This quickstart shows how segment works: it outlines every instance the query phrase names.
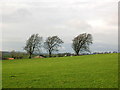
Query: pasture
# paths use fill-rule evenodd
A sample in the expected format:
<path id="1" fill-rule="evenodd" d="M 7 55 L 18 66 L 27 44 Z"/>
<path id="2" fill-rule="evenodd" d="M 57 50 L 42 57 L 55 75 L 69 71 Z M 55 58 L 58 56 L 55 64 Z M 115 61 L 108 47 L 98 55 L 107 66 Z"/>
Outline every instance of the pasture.
<path id="1" fill-rule="evenodd" d="M 100 54 L 98 55 L 86 55 L 82 56 L 64 57 L 48 58 L 34 59 L 30 59 L 12 60 L 6 60 L 2 61 L 2 78 L 3 88 L 117 88 L 118 86 L 118 54 Z"/>

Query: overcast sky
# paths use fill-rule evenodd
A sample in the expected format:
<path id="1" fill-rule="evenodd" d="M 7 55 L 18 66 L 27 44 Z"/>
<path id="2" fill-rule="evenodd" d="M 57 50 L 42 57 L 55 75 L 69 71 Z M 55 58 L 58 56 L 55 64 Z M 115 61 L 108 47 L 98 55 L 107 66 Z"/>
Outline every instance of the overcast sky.
<path id="1" fill-rule="evenodd" d="M 118 0 L 67 0 L 0 0 L 0 21 L 1 19 L 0 27 L 2 31 L 2 39 L 0 39 L 0 43 L 2 43 L 2 50 L 7 51 L 15 50 L 19 51 L 23 51 L 23 47 L 25 46 L 25 42 L 31 34 L 37 33 L 41 36 L 43 36 L 44 40 L 49 36 L 58 35 L 64 42 L 61 49 L 60 48 L 60 52 L 73 52 L 72 48 L 71 47 L 72 39 L 76 36 L 82 33 L 89 33 L 93 35 L 93 45 L 91 45 L 91 51 L 95 52 L 96 51 L 115 51 L 119 48 L 117 48 L 118 44 Z"/>

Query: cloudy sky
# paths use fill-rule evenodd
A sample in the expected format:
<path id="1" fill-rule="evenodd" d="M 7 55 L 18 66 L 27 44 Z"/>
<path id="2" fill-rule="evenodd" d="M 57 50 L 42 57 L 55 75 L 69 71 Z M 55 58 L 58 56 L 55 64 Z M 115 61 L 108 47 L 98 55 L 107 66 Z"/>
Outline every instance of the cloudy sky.
<path id="1" fill-rule="evenodd" d="M 5 51 L 17 50 L 18 51 L 23 51 L 23 47 L 25 46 L 25 42 L 31 34 L 38 33 L 39 35 L 44 37 L 44 41 L 48 36 L 58 35 L 64 42 L 61 49 L 60 48 L 60 52 L 73 52 L 72 48 L 71 47 L 72 39 L 76 36 L 82 33 L 89 33 L 93 35 L 93 45 L 91 45 L 91 51 L 95 52 L 96 51 L 117 51 L 118 41 L 118 0 L 0 0 L 0 30 L 2 30 L 2 32 L 0 35 L 0 37 L 2 33 L 2 39 L 0 39 L 0 43 L 2 43 L 2 48 L 0 48 L 1 49 Z"/>

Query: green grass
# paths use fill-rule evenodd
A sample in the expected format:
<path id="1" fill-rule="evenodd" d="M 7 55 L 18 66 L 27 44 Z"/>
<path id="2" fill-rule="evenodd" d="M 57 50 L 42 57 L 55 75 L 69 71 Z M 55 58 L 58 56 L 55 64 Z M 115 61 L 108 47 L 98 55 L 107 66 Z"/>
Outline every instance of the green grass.
<path id="1" fill-rule="evenodd" d="M 66 57 L 54 58 L 34 59 L 13 60 L 3 61 L 3 76 L 2 78 L 3 88 L 117 88 L 118 86 L 118 54 L 101 54 L 97 55 L 88 55 L 82 56 Z"/>

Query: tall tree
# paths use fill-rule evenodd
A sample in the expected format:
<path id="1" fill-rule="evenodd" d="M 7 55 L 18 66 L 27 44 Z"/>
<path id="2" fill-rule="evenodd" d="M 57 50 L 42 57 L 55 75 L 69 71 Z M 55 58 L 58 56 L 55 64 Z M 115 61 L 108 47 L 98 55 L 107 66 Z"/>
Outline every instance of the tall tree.
<path id="1" fill-rule="evenodd" d="M 89 45 L 93 43 L 92 36 L 91 34 L 84 33 L 79 35 L 73 39 L 72 47 L 76 54 L 77 55 L 79 55 L 80 51 L 81 52 L 87 51 L 90 52 L 89 47 Z"/>
<path id="2" fill-rule="evenodd" d="M 39 55 L 39 57 L 42 52 L 43 42 L 43 38 L 41 37 L 39 38 L 40 42 L 36 45 L 35 52 L 35 53 Z"/>
<path id="3" fill-rule="evenodd" d="M 52 52 L 57 51 L 58 51 L 58 49 L 61 45 L 63 42 L 58 36 L 51 36 L 53 37 L 48 37 L 44 43 L 44 48 L 48 51 L 49 55 L 50 58 L 52 54 Z"/>
<path id="4" fill-rule="evenodd" d="M 41 38 L 43 37 L 39 37 L 39 34 L 34 34 L 30 36 L 26 43 L 26 47 L 25 45 L 24 50 L 26 50 L 29 55 L 29 58 L 31 58 L 33 53 L 34 53 L 35 49 L 39 47 L 37 46 L 41 46 L 39 44 L 41 43 L 42 39 Z"/>

